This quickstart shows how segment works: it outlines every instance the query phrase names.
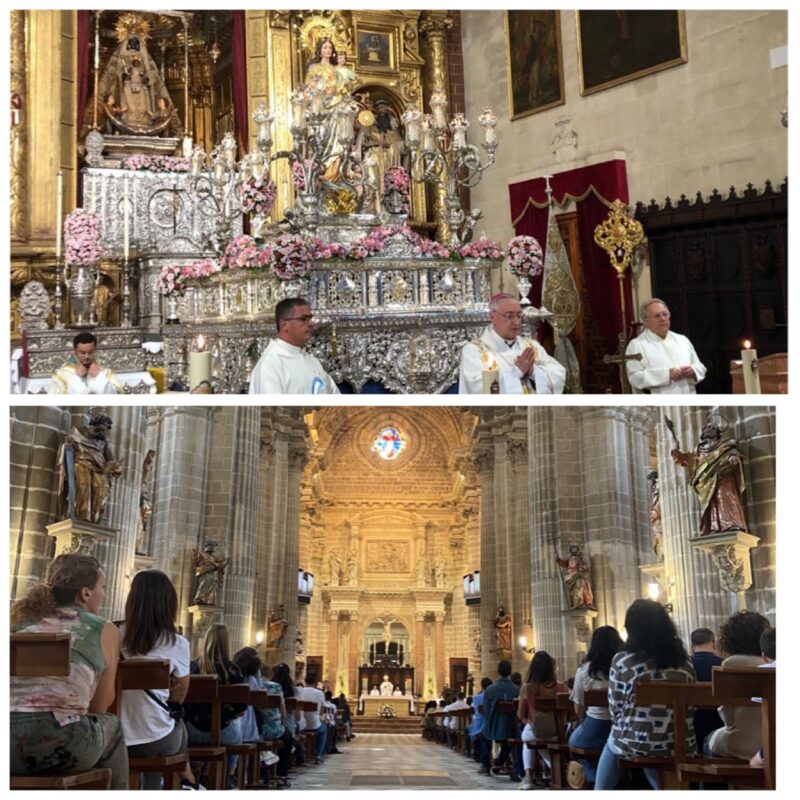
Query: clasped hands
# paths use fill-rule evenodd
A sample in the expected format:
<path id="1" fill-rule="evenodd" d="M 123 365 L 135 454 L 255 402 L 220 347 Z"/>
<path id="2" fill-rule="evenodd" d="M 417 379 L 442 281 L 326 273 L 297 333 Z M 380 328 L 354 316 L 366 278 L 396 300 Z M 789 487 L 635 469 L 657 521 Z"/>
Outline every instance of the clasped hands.
<path id="1" fill-rule="evenodd" d="M 682 367 L 670 368 L 669 374 L 671 383 L 683 379 L 696 380 L 695 372 L 691 366 L 684 366 Z"/>
<path id="2" fill-rule="evenodd" d="M 519 355 L 515 361 L 515 364 L 520 370 L 525 377 L 530 377 L 537 360 L 536 350 L 533 347 L 529 346 Z"/>
<path id="3" fill-rule="evenodd" d="M 88 368 L 79 363 L 75 369 L 77 376 L 82 378 L 88 376 L 95 377 L 100 373 L 100 368 L 96 362 L 92 362 Z"/>

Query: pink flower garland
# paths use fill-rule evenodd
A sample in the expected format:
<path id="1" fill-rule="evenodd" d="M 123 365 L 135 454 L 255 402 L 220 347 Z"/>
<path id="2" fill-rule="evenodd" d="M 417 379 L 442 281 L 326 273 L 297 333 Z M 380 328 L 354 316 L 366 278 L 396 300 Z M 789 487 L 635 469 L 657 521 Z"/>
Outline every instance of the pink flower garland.
<path id="1" fill-rule="evenodd" d="M 312 250 L 301 236 L 293 234 L 283 234 L 271 243 L 271 257 L 269 266 L 272 272 L 281 280 L 290 280 L 302 277 L 306 275 L 311 265 Z"/>
<path id="2" fill-rule="evenodd" d="M 263 266 L 260 261 L 260 254 L 255 241 L 251 236 L 243 235 L 234 239 L 226 246 L 221 259 L 222 266 L 230 269 L 251 268 Z"/>
<path id="3" fill-rule="evenodd" d="M 190 168 L 190 160 L 182 157 L 133 155 L 126 158 L 122 163 L 122 167 L 129 170 L 138 171 L 165 172 L 188 172 Z"/>
<path id="4" fill-rule="evenodd" d="M 543 271 L 543 251 L 537 240 L 533 237 L 527 236 L 516 236 L 508 243 L 507 250 L 508 268 L 513 274 L 524 277 L 535 277 L 541 275 Z"/>
<path id="5" fill-rule="evenodd" d="M 243 212 L 247 214 L 255 213 L 264 215 L 269 214 L 274 204 L 277 193 L 277 188 L 271 179 L 258 179 L 252 177 L 238 188 L 238 195 Z"/>
<path id="6" fill-rule="evenodd" d="M 477 240 L 472 241 L 462 246 L 458 250 L 458 255 L 462 258 L 474 258 L 499 259 L 503 258 L 503 252 L 500 243 L 488 239 L 483 235 Z"/>
<path id="7" fill-rule="evenodd" d="M 81 208 L 77 208 L 66 217 L 64 224 L 65 259 L 67 264 L 78 266 L 89 266 L 99 262 L 103 253 L 99 218 Z"/>

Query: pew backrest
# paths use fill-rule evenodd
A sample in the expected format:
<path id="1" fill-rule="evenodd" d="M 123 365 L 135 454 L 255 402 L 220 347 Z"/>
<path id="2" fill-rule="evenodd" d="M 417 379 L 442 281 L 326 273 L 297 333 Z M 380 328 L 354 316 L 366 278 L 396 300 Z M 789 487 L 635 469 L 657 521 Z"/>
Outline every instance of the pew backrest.
<path id="1" fill-rule="evenodd" d="M 16 677 L 32 677 L 65 676 L 70 674 L 70 635 L 66 633 L 12 633 L 10 640 L 10 675 Z"/>

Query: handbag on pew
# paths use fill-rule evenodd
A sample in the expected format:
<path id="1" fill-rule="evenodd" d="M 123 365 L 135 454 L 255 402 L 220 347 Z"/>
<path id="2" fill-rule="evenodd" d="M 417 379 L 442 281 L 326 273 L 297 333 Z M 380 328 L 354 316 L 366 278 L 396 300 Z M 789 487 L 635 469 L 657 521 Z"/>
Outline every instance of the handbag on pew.
<path id="1" fill-rule="evenodd" d="M 182 703 L 178 703 L 171 701 L 164 702 L 149 689 L 143 689 L 147 696 L 163 709 L 167 711 L 168 715 L 174 720 L 178 721 L 184 719 L 184 707 Z M 122 661 L 125 660 L 124 654 L 120 653 L 118 658 Z"/>

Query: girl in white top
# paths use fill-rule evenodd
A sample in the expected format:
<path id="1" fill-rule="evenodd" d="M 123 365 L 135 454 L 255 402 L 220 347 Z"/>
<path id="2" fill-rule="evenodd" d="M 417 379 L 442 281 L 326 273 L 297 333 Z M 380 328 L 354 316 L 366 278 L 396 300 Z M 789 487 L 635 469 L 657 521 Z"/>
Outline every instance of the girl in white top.
<path id="1" fill-rule="evenodd" d="M 187 732 L 183 720 L 173 718 L 170 712 L 170 704 L 177 706 L 184 700 L 189 687 L 190 646 L 188 640 L 178 634 L 175 623 L 178 607 L 177 595 L 169 578 L 162 572 L 152 569 L 139 572 L 133 579 L 126 605 L 122 644 L 123 658 L 142 658 L 168 660 L 170 664 L 171 689 L 127 690 L 123 692 L 120 707 L 120 717 L 129 754 L 133 757 L 168 756 L 187 752 Z M 143 773 L 142 789 L 158 790 L 161 786 L 160 773 Z M 196 782 L 187 760 L 186 768 L 181 774 L 182 787 L 188 789 L 201 789 Z"/>

